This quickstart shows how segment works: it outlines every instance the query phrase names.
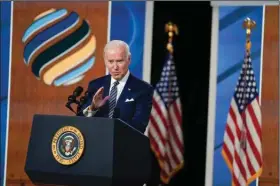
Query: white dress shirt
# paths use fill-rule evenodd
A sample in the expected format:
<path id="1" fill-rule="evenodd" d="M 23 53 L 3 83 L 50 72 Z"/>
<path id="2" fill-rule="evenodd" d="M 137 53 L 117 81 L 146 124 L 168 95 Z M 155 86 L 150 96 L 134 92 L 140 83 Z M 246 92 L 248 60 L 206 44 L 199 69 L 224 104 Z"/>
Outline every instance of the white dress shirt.
<path id="1" fill-rule="evenodd" d="M 119 79 L 119 84 L 117 86 L 117 95 L 116 100 L 117 102 L 121 94 L 122 90 L 123 90 L 129 76 L 130 72 L 128 71 L 124 77 L 120 80 Z M 113 86 L 113 84 L 118 80 L 115 80 L 111 75 L 111 81 L 109 95 L 110 95 L 111 90 Z"/>
<path id="2" fill-rule="evenodd" d="M 117 102 L 121 94 L 122 90 L 123 90 L 126 83 L 130 74 L 129 70 L 128 70 L 125 76 L 120 80 L 119 79 L 119 84 L 117 86 L 117 95 L 116 100 Z M 98 110 L 93 111 L 89 110 L 89 107 L 91 106 L 89 106 L 83 110 L 83 114 L 87 117 L 92 117 Z M 115 80 L 111 75 L 111 80 L 110 84 L 109 95 L 110 95 L 111 90 L 113 86 L 113 84 L 118 80 Z"/>

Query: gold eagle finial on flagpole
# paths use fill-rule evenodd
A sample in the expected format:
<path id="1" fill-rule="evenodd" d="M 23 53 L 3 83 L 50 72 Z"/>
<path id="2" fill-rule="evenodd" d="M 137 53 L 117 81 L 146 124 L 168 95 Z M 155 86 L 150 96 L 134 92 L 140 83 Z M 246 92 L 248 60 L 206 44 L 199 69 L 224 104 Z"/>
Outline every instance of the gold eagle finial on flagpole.
<path id="1" fill-rule="evenodd" d="M 173 45 L 172 43 L 174 34 L 174 32 L 177 36 L 179 32 L 177 25 L 172 23 L 173 22 L 167 22 L 169 23 L 165 24 L 165 30 L 168 34 L 168 42 L 166 47 L 168 51 L 172 54 L 174 49 L 173 50 Z"/>
<path id="2" fill-rule="evenodd" d="M 252 29 L 254 29 L 256 26 L 256 22 L 247 17 L 243 22 L 243 28 L 246 29 L 246 49 L 249 53 L 250 52 L 251 46 L 251 42 L 250 38 Z"/>

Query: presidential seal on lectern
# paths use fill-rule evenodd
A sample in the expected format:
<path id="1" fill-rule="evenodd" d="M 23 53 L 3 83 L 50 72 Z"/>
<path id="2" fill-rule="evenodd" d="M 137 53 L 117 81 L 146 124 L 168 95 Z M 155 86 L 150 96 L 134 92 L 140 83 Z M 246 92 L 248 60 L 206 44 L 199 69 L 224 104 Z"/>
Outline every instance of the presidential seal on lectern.
<path id="1" fill-rule="evenodd" d="M 66 126 L 61 128 L 55 133 L 55 134 L 52 140 L 51 149 L 52 149 L 52 153 L 54 157 L 57 162 L 63 165 L 71 165 L 77 162 L 81 157 L 83 153 L 85 145 L 84 138 L 80 130 L 75 127 L 71 126 Z"/>

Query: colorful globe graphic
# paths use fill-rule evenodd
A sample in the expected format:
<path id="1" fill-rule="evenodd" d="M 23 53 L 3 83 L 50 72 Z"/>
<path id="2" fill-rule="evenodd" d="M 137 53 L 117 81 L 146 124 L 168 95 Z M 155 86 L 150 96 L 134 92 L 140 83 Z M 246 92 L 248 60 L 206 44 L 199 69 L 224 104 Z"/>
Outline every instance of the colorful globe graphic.
<path id="1" fill-rule="evenodd" d="M 92 68 L 95 62 L 96 39 L 94 35 L 92 35 L 90 27 L 87 21 L 80 18 L 80 17 L 76 12 L 63 9 L 51 9 L 44 12 L 35 17 L 32 24 L 24 31 L 22 39 L 24 46 L 24 51 L 23 55 L 25 64 L 30 67 L 31 71 L 35 76 L 39 80 L 50 86 L 66 86 L 74 84 L 80 81 L 84 78 L 86 72 Z"/>

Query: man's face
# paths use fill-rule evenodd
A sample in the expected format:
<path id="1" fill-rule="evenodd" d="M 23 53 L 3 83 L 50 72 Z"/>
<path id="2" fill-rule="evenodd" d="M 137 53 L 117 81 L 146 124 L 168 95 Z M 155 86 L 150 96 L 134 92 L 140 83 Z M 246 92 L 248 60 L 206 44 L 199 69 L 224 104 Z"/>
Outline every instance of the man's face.
<path id="1" fill-rule="evenodd" d="M 130 57 L 127 57 L 125 51 L 123 47 L 115 47 L 117 48 L 108 49 L 105 54 L 105 64 L 109 71 L 109 72 L 113 78 L 117 80 L 121 80 L 124 77 L 128 70 L 128 67 L 130 63 Z"/>

